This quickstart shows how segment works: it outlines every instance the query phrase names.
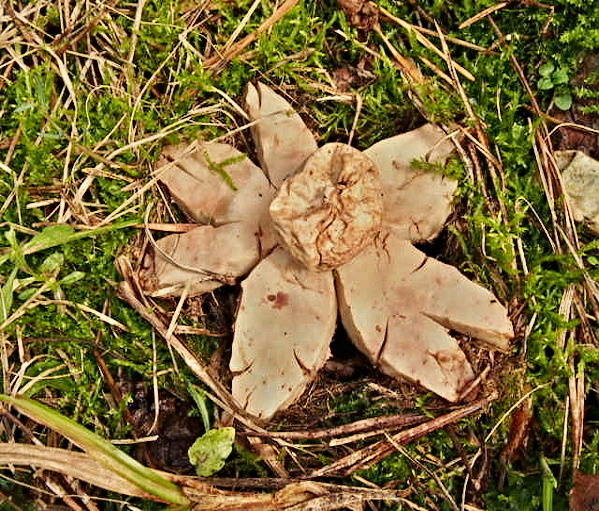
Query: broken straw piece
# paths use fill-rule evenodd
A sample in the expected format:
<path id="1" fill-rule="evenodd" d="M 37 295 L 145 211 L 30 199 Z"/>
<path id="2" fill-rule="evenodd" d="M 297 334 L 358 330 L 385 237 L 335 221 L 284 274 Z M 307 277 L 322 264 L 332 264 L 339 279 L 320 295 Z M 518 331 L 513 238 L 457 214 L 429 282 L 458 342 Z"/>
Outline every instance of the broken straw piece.
<path id="1" fill-rule="evenodd" d="M 280 410 L 290 405 L 303 391 L 308 383 L 312 381 L 329 356 L 329 346 L 335 329 L 337 309 L 332 272 L 317 272 L 309 271 L 292 259 L 285 250 L 278 248 L 257 266 L 242 284 L 242 296 L 235 327 L 230 368 L 234 375 L 232 385 L 232 395 L 252 415 L 267 420 Z"/>
<path id="2" fill-rule="evenodd" d="M 556 151 L 555 155 L 559 167 L 562 172 L 562 179 L 565 191 L 569 201 L 574 219 L 579 222 L 586 221 L 594 232 L 599 234 L 599 161 L 580 151 Z"/>
<path id="3" fill-rule="evenodd" d="M 342 321 L 350 337 L 359 349 L 391 376 L 401 376 L 418 383 L 450 401 L 457 401 L 462 389 L 473 377 L 472 368 L 455 340 L 448 333 L 448 328 L 471 335 L 497 348 L 506 349 L 514 332 L 506 311 L 489 291 L 471 282 L 454 268 L 429 257 L 395 234 L 378 237 L 376 242 L 349 263 L 335 270 L 340 313 Z"/>
<path id="4" fill-rule="evenodd" d="M 313 134 L 307 128 L 299 115 L 286 100 L 262 83 L 258 82 L 256 86 L 248 84 L 246 99 L 246 109 L 251 121 L 257 121 L 251 129 L 261 166 L 273 185 L 278 189 L 286 177 L 300 169 L 307 158 L 318 148 Z"/>
<path id="5" fill-rule="evenodd" d="M 420 128 L 380 141 L 363 152 L 379 166 L 384 190 L 384 212 L 383 219 L 385 226 L 394 230 L 401 238 L 416 241 L 423 241 L 433 239 L 440 232 L 451 211 L 452 198 L 457 186 L 456 181 L 438 173 L 414 169 L 411 164 L 415 160 L 425 160 L 431 163 L 444 163 L 454 147 L 442 130 L 431 124 L 425 124 Z"/>
<path id="6" fill-rule="evenodd" d="M 173 198 L 184 211 L 199 223 L 211 223 L 217 225 L 242 221 L 257 223 L 270 203 L 274 191 L 262 171 L 242 153 L 228 144 L 198 142 L 198 147 L 190 151 L 190 146 L 182 145 L 165 147 L 156 166 L 156 173 Z"/>
<path id="7" fill-rule="evenodd" d="M 187 286 L 188 296 L 196 296 L 213 290 L 226 283 L 233 284 L 235 278 L 247 274 L 260 258 L 259 234 L 243 223 L 233 223 L 217 227 L 209 226 L 199 226 L 186 233 L 170 235 L 160 239 L 152 250 L 145 256 L 140 273 L 140 282 L 145 292 L 152 296 L 180 296 Z"/>
<path id="8" fill-rule="evenodd" d="M 359 151 L 346 144 L 332 143 L 320 148 L 308 158 L 302 170 L 285 181 L 270 206 L 270 212 L 274 226 L 289 252 L 310 269 L 329 270 L 347 262 L 371 242 L 381 225 L 383 207 L 382 192 L 378 169 L 374 163 Z"/>

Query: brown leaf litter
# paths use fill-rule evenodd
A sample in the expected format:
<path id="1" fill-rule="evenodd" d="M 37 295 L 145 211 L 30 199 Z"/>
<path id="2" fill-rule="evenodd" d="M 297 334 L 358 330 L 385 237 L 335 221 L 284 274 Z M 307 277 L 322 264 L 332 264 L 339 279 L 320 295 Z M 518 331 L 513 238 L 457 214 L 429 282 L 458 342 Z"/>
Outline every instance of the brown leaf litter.
<path id="1" fill-rule="evenodd" d="M 570 499 L 571 511 L 599 511 L 599 475 L 589 475 L 579 472 L 577 472 L 574 477 L 574 484 Z"/>

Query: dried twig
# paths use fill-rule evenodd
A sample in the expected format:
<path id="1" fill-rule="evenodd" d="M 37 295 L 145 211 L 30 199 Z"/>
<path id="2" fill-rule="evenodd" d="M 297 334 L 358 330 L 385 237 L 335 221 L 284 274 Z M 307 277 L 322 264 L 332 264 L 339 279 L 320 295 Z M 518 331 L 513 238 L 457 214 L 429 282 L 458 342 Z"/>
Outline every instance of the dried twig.
<path id="1" fill-rule="evenodd" d="M 393 444 L 386 440 L 382 440 L 359 450 L 327 466 L 313 472 L 310 477 L 320 477 L 333 474 L 349 475 L 358 470 L 369 467 L 391 454 L 394 450 Z M 399 445 L 403 445 L 464 418 L 480 410 L 498 397 L 496 393 L 491 395 L 459 409 L 443 415 L 425 423 L 403 431 L 392 436 L 393 442 Z"/>
<path id="2" fill-rule="evenodd" d="M 259 434 L 256 436 L 266 436 L 274 438 L 297 439 L 308 439 L 312 440 L 326 438 L 337 437 L 362 432 L 376 430 L 381 434 L 385 430 L 396 429 L 408 426 L 422 422 L 426 420 L 426 416 L 417 414 L 399 414 L 365 419 L 335 427 L 314 430 L 302 431 L 281 431 L 267 432 L 263 434 Z"/>
<path id="3" fill-rule="evenodd" d="M 238 55 L 261 35 L 273 26 L 290 11 L 297 4 L 299 0 L 285 0 L 285 2 L 278 7 L 271 16 L 262 23 L 255 31 L 248 35 L 238 42 L 227 47 L 223 53 L 207 59 L 204 63 L 205 69 L 210 69 L 217 68 L 228 62 Z"/>
<path id="4" fill-rule="evenodd" d="M 478 13 L 465 21 L 459 25 L 458 29 L 464 29 L 492 14 L 502 9 L 511 3 L 508 1 L 503 1 L 489 7 Z"/>

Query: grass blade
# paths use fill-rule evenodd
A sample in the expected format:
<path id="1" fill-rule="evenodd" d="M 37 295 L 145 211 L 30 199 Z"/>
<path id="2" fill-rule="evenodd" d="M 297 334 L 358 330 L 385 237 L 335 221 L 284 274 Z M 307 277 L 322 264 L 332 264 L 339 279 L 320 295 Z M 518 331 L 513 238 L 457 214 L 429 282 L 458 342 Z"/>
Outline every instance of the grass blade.
<path id="1" fill-rule="evenodd" d="M 17 268 L 15 267 L 0 290 L 0 323 L 4 323 L 9 316 L 12 307 L 13 297 L 13 287 L 17 272 Z"/>
<path id="2" fill-rule="evenodd" d="M 20 397 L 12 397 L 0 394 L 0 400 L 13 406 L 32 419 L 62 434 L 82 449 L 95 460 L 105 467 L 141 489 L 165 502 L 182 505 L 190 504 L 178 486 L 164 478 L 152 470 L 144 466 L 126 454 L 104 439 L 49 407 L 31 399 Z"/>
<path id="3" fill-rule="evenodd" d="M 542 471 L 542 507 L 543 511 L 553 511 L 553 496 L 554 490 L 557 486 L 557 482 L 549 466 L 545 457 L 541 456 L 540 460 Z"/>
<path id="4" fill-rule="evenodd" d="M 75 232 L 69 225 L 57 225 L 47 227 L 20 247 L 21 254 L 26 255 L 89 237 L 130 227 L 139 224 L 139 219 L 134 219 L 115 223 L 89 230 Z M 14 251 L 13 249 L 9 249 L 0 254 L 0 265 L 9 260 Z"/>
<path id="5" fill-rule="evenodd" d="M 11 465 L 32 466 L 63 474 L 116 493 L 143 498 L 156 498 L 129 481 L 109 470 L 86 453 L 78 452 L 62 449 L 43 446 L 13 443 L 0 443 L 0 465 L 5 466 Z"/>

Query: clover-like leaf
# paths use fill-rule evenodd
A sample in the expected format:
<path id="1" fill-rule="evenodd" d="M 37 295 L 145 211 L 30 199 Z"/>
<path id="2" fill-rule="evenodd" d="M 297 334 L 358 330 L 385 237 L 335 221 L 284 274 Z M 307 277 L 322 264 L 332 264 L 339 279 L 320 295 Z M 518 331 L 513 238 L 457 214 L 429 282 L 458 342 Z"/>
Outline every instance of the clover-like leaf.
<path id="1" fill-rule="evenodd" d="M 553 83 L 557 85 L 562 84 L 568 83 L 569 79 L 567 71 L 562 68 L 560 68 L 554 72 L 551 76 L 551 79 Z"/>
<path id="2" fill-rule="evenodd" d="M 214 429 L 207 432 L 196 440 L 188 450 L 188 457 L 191 464 L 195 466 L 197 475 L 204 477 L 209 477 L 216 473 L 224 467 L 227 457 L 231 454 L 235 437 L 235 429 L 231 427 L 223 427 L 225 428 Z"/>
<path id="3" fill-rule="evenodd" d="M 555 65 L 552 63 L 545 63 L 539 67 L 539 74 L 544 77 L 548 77 L 552 74 L 555 69 Z"/>
<path id="4" fill-rule="evenodd" d="M 543 77 L 538 80 L 537 85 L 540 90 L 548 90 L 552 89 L 555 85 L 552 80 L 551 77 Z"/>
<path id="5" fill-rule="evenodd" d="M 569 110 L 572 106 L 573 101 L 572 96 L 569 92 L 566 92 L 561 94 L 556 94 L 554 97 L 554 102 L 556 107 L 563 111 Z"/>

